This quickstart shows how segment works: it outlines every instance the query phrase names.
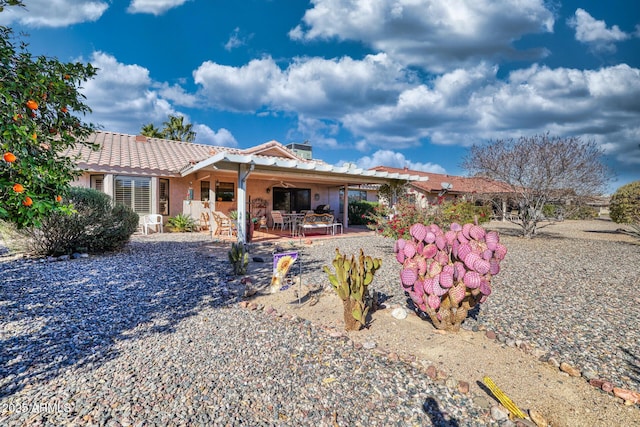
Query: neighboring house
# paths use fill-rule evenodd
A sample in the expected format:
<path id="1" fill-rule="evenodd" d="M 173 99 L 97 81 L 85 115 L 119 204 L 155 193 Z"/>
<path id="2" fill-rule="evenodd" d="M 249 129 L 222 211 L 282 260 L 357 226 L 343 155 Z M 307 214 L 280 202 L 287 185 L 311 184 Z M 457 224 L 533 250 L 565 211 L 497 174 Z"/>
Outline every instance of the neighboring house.
<path id="1" fill-rule="evenodd" d="M 354 188 L 374 188 L 370 186 L 401 181 L 424 180 L 429 178 L 402 169 L 396 172 L 364 170 L 353 165 L 335 166 L 319 160 L 302 158 L 277 141 L 271 141 L 246 149 L 223 147 L 107 132 L 97 132 L 88 137 L 89 142 L 97 144 L 99 148 L 94 151 L 83 145 L 66 155 L 78 155 L 78 165 L 84 172 L 73 185 L 95 188 L 108 194 L 117 202 L 129 206 L 140 215 L 161 213 L 165 218 L 182 213 L 189 214 L 197 220 L 204 211 L 238 212 L 238 240 L 246 241 L 245 218 L 268 216 L 272 210 L 297 211 L 312 210 L 322 205 L 328 205 L 337 213 L 339 205 L 348 206 L 348 196 Z M 343 210 L 341 222 L 348 228 L 347 209 Z M 345 195 L 344 187 L 350 189 Z"/>
<path id="2" fill-rule="evenodd" d="M 425 207 L 436 204 L 444 200 L 449 200 L 463 197 L 473 200 L 491 198 L 497 198 L 502 202 L 503 208 L 500 212 L 507 212 L 507 201 L 512 192 L 509 186 L 501 182 L 481 177 L 464 177 L 410 170 L 406 167 L 402 169 L 383 166 L 378 166 L 370 169 L 379 172 L 402 173 L 426 177 L 428 181 L 411 181 L 408 185 L 407 194 L 418 206 Z"/>

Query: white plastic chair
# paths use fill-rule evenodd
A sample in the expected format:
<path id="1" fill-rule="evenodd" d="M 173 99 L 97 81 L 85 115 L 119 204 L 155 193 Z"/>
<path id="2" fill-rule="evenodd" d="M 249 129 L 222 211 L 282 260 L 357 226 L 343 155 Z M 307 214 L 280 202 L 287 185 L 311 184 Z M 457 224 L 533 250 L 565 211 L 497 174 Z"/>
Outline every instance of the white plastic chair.
<path id="1" fill-rule="evenodd" d="M 142 223 L 144 234 L 147 235 L 150 227 L 153 227 L 156 232 L 159 226 L 160 233 L 164 232 L 163 231 L 163 219 L 162 215 L 156 214 L 151 214 L 143 216 L 143 223 Z"/>
<path id="2" fill-rule="evenodd" d="M 273 224 L 272 229 L 275 229 L 277 225 L 279 225 L 281 230 L 285 230 L 283 229 L 288 226 L 288 221 L 286 221 L 281 212 L 277 210 L 275 210 L 271 212 L 271 216 L 273 221 Z"/>

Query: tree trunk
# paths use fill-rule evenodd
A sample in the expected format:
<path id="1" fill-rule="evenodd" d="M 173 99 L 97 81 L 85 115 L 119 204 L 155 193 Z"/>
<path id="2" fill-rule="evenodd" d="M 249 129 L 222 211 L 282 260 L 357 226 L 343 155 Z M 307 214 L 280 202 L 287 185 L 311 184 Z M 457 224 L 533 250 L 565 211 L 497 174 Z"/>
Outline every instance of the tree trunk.
<path id="1" fill-rule="evenodd" d="M 351 299 L 347 297 L 347 300 L 343 300 L 344 318 L 345 326 L 345 330 L 350 331 L 356 331 L 360 330 L 361 325 L 353 316 L 352 312 Z"/>

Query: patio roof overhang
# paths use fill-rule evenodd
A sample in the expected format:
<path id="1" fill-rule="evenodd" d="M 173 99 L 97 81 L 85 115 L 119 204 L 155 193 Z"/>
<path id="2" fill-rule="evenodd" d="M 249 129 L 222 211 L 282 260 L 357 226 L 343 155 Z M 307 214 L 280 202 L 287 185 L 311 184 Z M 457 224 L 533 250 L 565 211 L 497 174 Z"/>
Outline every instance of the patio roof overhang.
<path id="1" fill-rule="evenodd" d="M 333 183 L 366 184 L 383 184 L 394 180 L 415 181 L 427 181 L 428 177 L 412 174 L 407 174 L 363 169 L 351 164 L 340 166 L 336 166 L 326 163 L 274 157 L 270 157 L 252 154 L 237 154 L 225 152 L 219 152 L 200 162 L 188 166 L 181 171 L 181 175 L 185 176 L 198 171 L 207 170 L 213 170 L 231 172 L 238 172 L 240 166 L 250 167 L 252 178 L 266 178 L 271 177 L 308 180 L 316 182 Z"/>

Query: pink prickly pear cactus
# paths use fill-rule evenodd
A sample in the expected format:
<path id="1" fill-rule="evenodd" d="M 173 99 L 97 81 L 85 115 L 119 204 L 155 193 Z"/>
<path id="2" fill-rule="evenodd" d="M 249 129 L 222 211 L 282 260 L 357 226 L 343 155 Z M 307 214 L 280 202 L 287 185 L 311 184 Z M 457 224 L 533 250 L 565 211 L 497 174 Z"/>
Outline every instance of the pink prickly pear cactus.
<path id="1" fill-rule="evenodd" d="M 401 284 L 417 308 L 428 315 L 436 328 L 457 331 L 472 307 L 485 301 L 492 291 L 492 278 L 500 272 L 500 264 L 507 254 L 507 249 L 500 241 L 499 234 L 495 231 L 487 231 L 479 225 L 470 223 L 464 224 L 452 223 L 448 229 L 444 230 L 434 224 L 427 225 L 415 224 L 410 227 L 411 240 L 399 239 L 395 242 L 394 249 L 398 262 L 403 266 L 400 272 Z"/>

